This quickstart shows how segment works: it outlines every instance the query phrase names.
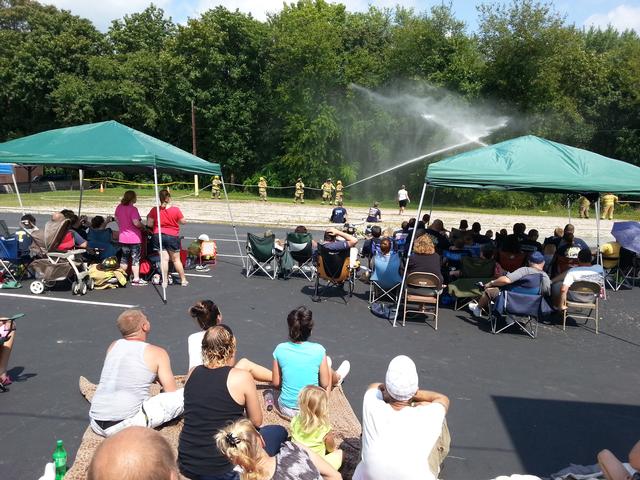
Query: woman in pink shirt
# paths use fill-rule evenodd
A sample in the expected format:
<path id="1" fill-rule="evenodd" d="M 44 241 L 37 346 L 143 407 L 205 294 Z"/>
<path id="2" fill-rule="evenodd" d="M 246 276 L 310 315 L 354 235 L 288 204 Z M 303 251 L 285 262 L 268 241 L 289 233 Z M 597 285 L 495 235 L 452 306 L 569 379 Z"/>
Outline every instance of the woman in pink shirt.
<path id="1" fill-rule="evenodd" d="M 120 263 L 120 267 L 125 271 L 127 270 L 129 259 L 131 259 L 131 268 L 133 275 L 132 285 L 137 286 L 146 285 L 148 282 L 139 278 L 142 236 L 142 229 L 144 229 L 138 209 L 134 205 L 137 200 L 137 196 L 134 191 L 130 190 L 125 192 L 120 203 L 117 207 L 114 215 L 119 227 L 119 235 L 118 240 L 121 245 L 122 255 Z"/>
<path id="2" fill-rule="evenodd" d="M 160 223 L 162 239 L 161 266 L 163 277 L 163 286 L 165 287 L 168 280 L 168 270 L 169 260 L 173 262 L 175 270 L 179 274 L 182 286 L 188 286 L 180 256 L 180 225 L 186 223 L 183 215 L 179 208 L 174 206 L 169 207 L 171 196 L 168 190 L 162 190 L 159 192 L 160 208 Z M 160 251 L 158 231 L 157 211 L 155 207 L 152 208 L 147 216 L 147 226 L 153 229 L 153 236 L 152 243 L 154 250 Z"/>

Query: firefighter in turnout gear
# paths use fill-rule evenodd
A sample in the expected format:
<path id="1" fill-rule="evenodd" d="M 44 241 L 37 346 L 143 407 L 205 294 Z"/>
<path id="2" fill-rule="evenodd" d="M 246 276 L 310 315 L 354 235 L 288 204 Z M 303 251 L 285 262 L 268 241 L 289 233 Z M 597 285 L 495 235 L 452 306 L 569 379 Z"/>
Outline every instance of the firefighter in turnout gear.
<path id="1" fill-rule="evenodd" d="M 332 182 L 331 178 L 328 178 L 323 184 L 321 188 L 322 192 L 322 206 L 327 202 L 331 205 L 333 203 L 332 200 L 333 191 L 335 191 L 335 187 Z"/>
<path id="2" fill-rule="evenodd" d="M 266 202 L 267 200 L 267 183 L 264 177 L 260 177 L 259 183 L 258 184 L 260 200 Z"/>
<path id="3" fill-rule="evenodd" d="M 211 185 L 211 198 L 214 199 L 220 199 L 221 197 L 221 191 L 222 181 L 221 181 L 219 176 L 217 175 L 212 178 Z"/>
<path id="4" fill-rule="evenodd" d="M 337 206 L 338 202 L 342 202 L 343 200 L 343 192 L 344 188 L 342 183 L 339 179 L 336 184 L 335 191 L 335 202 Z"/>
<path id="5" fill-rule="evenodd" d="M 304 190 L 305 186 L 301 178 L 298 178 L 296 185 L 295 183 L 295 188 L 294 203 L 298 203 L 299 200 L 301 202 L 300 203 L 304 204 Z"/>

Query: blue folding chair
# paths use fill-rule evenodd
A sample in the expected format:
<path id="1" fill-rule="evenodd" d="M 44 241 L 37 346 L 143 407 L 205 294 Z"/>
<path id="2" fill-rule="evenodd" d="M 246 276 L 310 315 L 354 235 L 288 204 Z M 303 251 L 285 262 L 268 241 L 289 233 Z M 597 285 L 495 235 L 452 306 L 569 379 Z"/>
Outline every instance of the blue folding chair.
<path id="1" fill-rule="evenodd" d="M 386 298 L 393 302 L 397 301 L 398 290 L 401 284 L 402 278 L 399 272 L 401 263 L 399 254 L 394 252 L 389 255 L 385 256 L 380 253 L 376 254 L 373 260 L 373 272 L 370 279 L 370 294 L 369 303 L 371 304 Z"/>
<path id="2" fill-rule="evenodd" d="M 542 274 L 532 274 L 524 277 L 519 281 L 502 289 L 495 301 L 490 316 L 492 334 L 498 334 L 512 326 L 517 326 L 532 338 L 536 338 L 539 319 L 551 312 L 551 309 L 541 292 L 542 282 Z M 505 325 L 498 326 L 501 320 Z"/>

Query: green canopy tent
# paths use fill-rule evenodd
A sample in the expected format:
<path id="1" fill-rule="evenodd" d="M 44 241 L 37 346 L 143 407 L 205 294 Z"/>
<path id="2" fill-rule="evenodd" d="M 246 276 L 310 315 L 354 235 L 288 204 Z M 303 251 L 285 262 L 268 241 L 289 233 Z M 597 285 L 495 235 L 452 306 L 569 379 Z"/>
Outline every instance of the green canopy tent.
<path id="1" fill-rule="evenodd" d="M 496 144 L 462 153 L 432 164 L 428 166 L 418 208 L 418 217 L 420 216 L 427 186 L 435 188 L 444 187 L 453 187 L 513 191 L 575 193 L 594 195 L 607 192 L 614 192 L 629 195 L 640 195 L 640 168 L 625 162 L 613 159 L 588 151 L 533 136 L 523 136 Z M 596 202 L 597 246 L 599 250 L 600 199 Z M 411 252 L 414 242 L 415 229 L 408 246 Z M 406 268 L 405 268 L 401 289 L 406 279 Z M 397 322 L 398 303 L 393 325 Z"/>
<path id="2" fill-rule="evenodd" d="M 230 216 L 241 256 L 242 251 L 230 207 L 225 184 L 219 164 L 206 161 L 172 145 L 114 121 L 96 123 L 51 130 L 13 140 L 0 144 L 0 161 L 21 165 L 54 165 L 58 167 L 78 169 L 80 177 L 80 197 L 79 214 L 81 209 L 82 199 L 84 170 L 108 169 L 127 171 L 153 170 L 157 212 L 159 219 L 158 178 L 157 169 L 172 172 L 185 172 L 197 174 L 220 175 Z M 166 301 L 166 289 L 163 287 L 163 300 Z"/>

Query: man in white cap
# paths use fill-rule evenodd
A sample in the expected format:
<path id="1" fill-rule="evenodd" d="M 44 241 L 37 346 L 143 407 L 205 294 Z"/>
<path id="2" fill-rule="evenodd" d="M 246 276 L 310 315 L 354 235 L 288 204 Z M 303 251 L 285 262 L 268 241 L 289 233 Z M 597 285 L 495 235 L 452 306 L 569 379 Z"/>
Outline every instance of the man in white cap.
<path id="1" fill-rule="evenodd" d="M 449 399 L 440 393 L 418 389 L 418 376 L 415 364 L 409 357 L 400 354 L 391 361 L 387 370 L 384 384 L 376 383 L 369 386 L 363 400 L 363 410 L 362 457 L 353 476 L 353 480 L 436 480 L 438 472 L 431 471 L 429 464 L 429 457 L 443 430 L 443 426 L 449 405 Z"/>

